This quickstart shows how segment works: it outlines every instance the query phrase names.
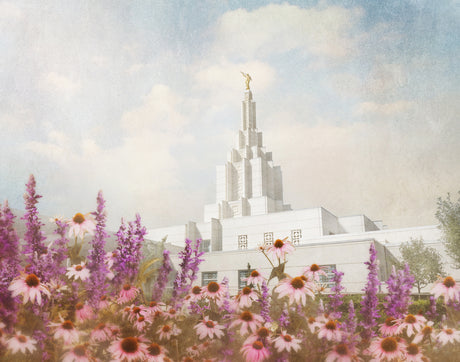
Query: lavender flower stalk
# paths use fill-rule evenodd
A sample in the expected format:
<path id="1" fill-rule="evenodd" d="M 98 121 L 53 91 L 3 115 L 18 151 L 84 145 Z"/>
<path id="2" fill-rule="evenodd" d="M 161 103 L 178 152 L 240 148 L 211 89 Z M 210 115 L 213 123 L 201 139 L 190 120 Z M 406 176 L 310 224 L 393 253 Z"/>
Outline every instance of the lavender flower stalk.
<path id="1" fill-rule="evenodd" d="M 96 221 L 96 225 L 95 234 L 91 243 L 92 248 L 88 254 L 88 261 L 87 266 L 90 271 L 90 277 L 86 284 L 86 288 L 90 305 L 95 308 L 98 309 L 99 302 L 102 296 L 106 294 L 107 287 L 106 278 L 108 271 L 105 262 L 105 245 L 108 235 L 105 231 L 106 219 L 106 214 L 104 210 L 105 202 L 103 198 L 102 191 L 99 191 L 97 199 L 97 211 L 93 213 Z"/>
<path id="2" fill-rule="evenodd" d="M 158 274 L 157 280 L 153 288 L 152 300 L 156 301 L 160 301 L 161 299 L 168 281 L 168 277 L 172 269 L 171 263 L 169 255 L 171 253 L 167 250 L 163 250 L 163 261 Z"/>
<path id="3" fill-rule="evenodd" d="M 410 300 L 410 296 L 411 290 L 415 281 L 414 277 L 410 274 L 410 270 L 408 264 L 406 264 L 404 270 L 396 272 L 394 265 L 393 269 L 387 282 L 388 293 L 385 298 L 386 302 L 384 305 L 386 309 L 386 314 L 396 319 L 404 317 L 407 313 Z"/>
<path id="4" fill-rule="evenodd" d="M 429 300 L 430 302 L 429 308 L 427 312 L 426 311 L 426 315 L 430 320 L 434 321 L 434 320 L 438 315 L 436 303 L 436 298 L 435 300 L 434 296 L 430 296 Z"/>
<path id="5" fill-rule="evenodd" d="M 30 265 L 28 271 L 37 275 L 38 277 L 43 279 L 43 274 L 44 270 L 40 268 L 39 263 L 41 256 L 47 253 L 47 248 L 43 242 L 46 239 L 41 229 L 44 224 L 40 222 L 36 205 L 42 196 L 37 194 L 35 190 L 36 184 L 34 176 L 30 175 L 28 183 L 26 185 L 26 193 L 24 194 L 25 206 L 26 212 L 22 218 L 26 221 L 26 232 L 24 236 L 25 241 L 24 252 L 27 261 Z"/>
<path id="6" fill-rule="evenodd" d="M 282 312 L 279 318 L 279 324 L 280 328 L 285 329 L 290 325 L 289 311 L 285 308 Z"/>
<path id="7" fill-rule="evenodd" d="M 181 269 L 179 273 L 178 273 L 174 282 L 173 301 L 177 301 L 180 296 L 188 292 L 192 284 L 197 277 L 199 265 L 203 259 L 199 259 L 202 254 L 203 256 L 203 252 L 199 252 L 199 247 L 201 243 L 200 239 L 197 240 L 195 245 L 192 249 L 192 241 L 186 238 L 184 250 L 179 253 L 179 258 L 183 260 L 180 264 Z"/>
<path id="8" fill-rule="evenodd" d="M 357 342 L 357 335 L 355 335 L 356 330 L 357 326 L 357 322 L 355 310 L 353 301 L 351 300 L 349 301 L 348 314 L 347 319 L 344 321 L 342 329 L 347 332 L 347 336 L 345 337 L 348 343 L 352 346 L 356 346 Z"/>
<path id="9" fill-rule="evenodd" d="M 0 304 L 3 308 L 0 308 L 0 320 L 4 322 L 7 330 L 11 331 L 16 321 L 16 313 L 19 305 L 17 299 L 19 298 L 12 298 L 11 293 L 8 289 L 11 282 L 19 273 L 20 266 L 19 263 L 19 239 L 14 227 L 14 217 L 8 205 L 8 202 L 5 202 L 3 207 L 0 211 Z"/>
<path id="10" fill-rule="evenodd" d="M 342 316 L 342 312 L 338 310 L 343 303 L 343 296 L 342 292 L 345 288 L 341 284 L 344 273 L 336 270 L 331 271 L 334 275 L 332 279 L 333 285 L 331 289 L 332 294 L 328 296 L 330 300 L 329 304 L 328 311 L 332 318 L 336 319 L 340 319 Z"/>
<path id="11" fill-rule="evenodd" d="M 261 295 L 258 301 L 259 301 L 261 310 L 260 309 L 260 314 L 263 319 L 264 319 L 265 323 L 269 323 L 273 321 L 272 320 L 270 316 L 270 302 L 269 289 L 265 280 L 262 282 L 261 291 Z"/>
<path id="12" fill-rule="evenodd" d="M 363 319 L 360 324 L 363 328 L 361 336 L 365 341 L 369 340 L 376 335 L 374 330 L 378 323 L 378 319 L 380 316 L 378 310 L 378 299 L 377 294 L 380 283 L 378 276 L 378 267 L 376 257 L 376 250 L 374 244 L 371 242 L 370 251 L 370 258 L 368 262 L 365 262 L 369 271 L 366 286 L 364 290 L 365 294 L 361 303 L 362 307 L 360 312 L 361 312 Z"/>

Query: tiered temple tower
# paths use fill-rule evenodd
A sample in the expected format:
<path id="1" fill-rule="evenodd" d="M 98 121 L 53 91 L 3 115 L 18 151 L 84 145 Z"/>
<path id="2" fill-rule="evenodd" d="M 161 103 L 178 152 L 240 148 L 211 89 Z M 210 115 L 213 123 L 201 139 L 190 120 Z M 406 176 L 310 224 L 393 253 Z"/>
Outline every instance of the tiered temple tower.
<path id="1" fill-rule="evenodd" d="M 242 112 L 240 129 L 237 135 L 234 147 L 228 154 L 226 164 L 217 166 L 216 189 L 216 204 L 205 205 L 204 222 L 210 222 L 212 218 L 219 219 L 267 214 L 291 209 L 290 205 L 284 205 L 283 198 L 282 175 L 280 166 L 274 166 L 271 152 L 267 152 L 263 144 L 262 132 L 257 129 L 256 116 L 256 104 L 253 100 L 253 96 L 249 86 L 249 82 L 247 77 L 246 89 L 242 103 Z"/>

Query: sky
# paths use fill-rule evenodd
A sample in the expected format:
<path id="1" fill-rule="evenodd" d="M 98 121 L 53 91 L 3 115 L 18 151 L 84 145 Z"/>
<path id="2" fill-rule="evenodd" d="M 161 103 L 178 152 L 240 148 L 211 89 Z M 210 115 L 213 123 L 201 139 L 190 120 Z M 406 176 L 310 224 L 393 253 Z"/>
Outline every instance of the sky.
<path id="1" fill-rule="evenodd" d="M 29 175 L 34 173 L 40 198 L 39 209 L 43 215 L 68 217 L 95 210 L 98 190 L 102 190 L 106 201 L 109 228 L 116 230 L 122 217 L 130 221 L 138 211 L 147 228 L 184 224 L 189 220 L 203 221 L 203 205 L 215 202 L 215 166 L 224 163 L 238 130 L 245 83 L 240 70 L 252 75 L 251 87 L 257 106 L 257 123 L 264 136 L 264 144 L 283 171 L 284 199 L 295 209 L 323 206 L 337 216 L 364 214 L 393 228 L 434 225 L 437 198 L 460 190 L 459 53 L 459 7 L 456 1 L 281 1 L 17 1 L 0 1 L 0 202 L 7 199 L 13 208 L 23 209 L 23 195 Z"/>

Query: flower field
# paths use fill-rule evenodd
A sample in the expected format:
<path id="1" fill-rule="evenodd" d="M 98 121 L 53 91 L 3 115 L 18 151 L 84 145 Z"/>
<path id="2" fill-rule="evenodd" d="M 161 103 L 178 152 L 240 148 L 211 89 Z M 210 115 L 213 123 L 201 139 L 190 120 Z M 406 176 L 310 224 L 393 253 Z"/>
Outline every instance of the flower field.
<path id="1" fill-rule="evenodd" d="M 320 284 L 320 276 L 326 274 L 316 264 L 307 265 L 294 276 L 283 273 L 290 254 L 297 252 L 288 239 L 276 240 L 273 245 L 259 248 L 273 268 L 271 275 L 263 275 L 258 269 L 252 270 L 243 289 L 236 295 L 229 295 L 228 280 L 214 281 L 205 286 L 198 286 L 199 265 L 205 256 L 200 250 L 200 241 L 186 240 L 184 249 L 179 253 L 180 267 L 175 276 L 167 249 L 157 258 L 147 258 L 141 253 L 146 231 L 138 214 L 133 222 L 122 223 L 117 233 L 118 247 L 114 250 L 106 250 L 106 210 L 102 193 L 98 194 L 96 211 L 88 214 L 78 213 L 69 219 L 54 219 L 56 238 L 51 242 L 45 238 L 36 205 L 41 196 L 36 193 L 35 178 L 31 176 L 26 186 L 24 219 L 27 225 L 23 240 L 19 240 L 15 227 L 15 218 L 6 201 L 0 209 L 0 360 L 5 361 L 325 361 L 460 361 L 460 284 L 451 277 L 440 278 L 433 288 L 428 307 L 422 311 L 413 311 L 411 293 L 414 280 L 407 266 L 401 270 L 394 269 L 388 280 L 379 281 L 375 247 L 371 245 L 369 252 L 367 285 L 363 285 L 363 295 L 357 301 L 346 295 L 342 283 L 343 273 L 334 270 L 333 286 L 327 290 Z M 84 257 L 81 253 L 84 235 L 91 235 L 88 254 Z M 379 288 L 385 282 L 387 294 L 378 296 Z M 145 288 L 148 278 L 153 279 L 153 288 Z"/>

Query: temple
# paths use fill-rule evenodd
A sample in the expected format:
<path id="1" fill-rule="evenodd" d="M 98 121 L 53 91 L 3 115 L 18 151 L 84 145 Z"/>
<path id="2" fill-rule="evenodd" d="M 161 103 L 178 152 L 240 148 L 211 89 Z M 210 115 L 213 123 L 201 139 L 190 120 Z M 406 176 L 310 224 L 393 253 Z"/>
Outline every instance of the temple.
<path id="1" fill-rule="evenodd" d="M 258 249 L 259 245 L 271 245 L 275 240 L 287 237 L 297 247 L 296 255 L 291 257 L 286 270 L 295 273 L 310 263 L 320 264 L 326 270 L 338 269 L 345 272 L 344 284 L 351 291 L 360 291 L 365 282 L 366 271 L 363 263 L 367 260 L 370 243 L 374 243 L 378 252 L 381 279 L 385 281 L 395 260 L 393 254 L 398 255 L 400 244 L 413 238 L 420 238 L 442 251 L 439 229 L 435 226 L 395 229 L 387 229 L 380 221 L 372 220 L 364 214 L 339 217 L 322 207 L 293 210 L 283 199 L 283 187 L 281 167 L 274 164 L 272 153 L 264 147 L 262 133 L 257 127 L 256 104 L 249 86 L 250 76 L 243 73 L 246 78 L 246 88 L 241 107 L 241 119 L 234 145 L 228 154 L 225 164 L 216 167 L 216 202 L 205 206 L 203 222 L 189 221 L 185 224 L 149 230 L 148 239 L 161 240 L 166 236 L 169 243 L 182 247 L 186 238 L 193 240 L 202 239 L 201 249 L 206 252 L 205 260 L 201 266 L 201 282 L 204 286 L 210 281 L 227 277 L 233 292 L 244 286 L 244 279 L 252 265 L 268 264 Z M 266 272 L 270 273 L 270 265 L 266 265 Z"/>

